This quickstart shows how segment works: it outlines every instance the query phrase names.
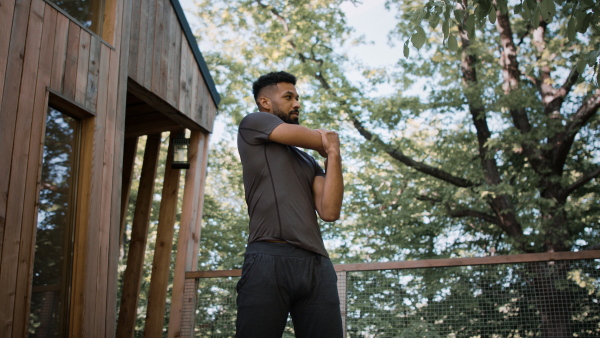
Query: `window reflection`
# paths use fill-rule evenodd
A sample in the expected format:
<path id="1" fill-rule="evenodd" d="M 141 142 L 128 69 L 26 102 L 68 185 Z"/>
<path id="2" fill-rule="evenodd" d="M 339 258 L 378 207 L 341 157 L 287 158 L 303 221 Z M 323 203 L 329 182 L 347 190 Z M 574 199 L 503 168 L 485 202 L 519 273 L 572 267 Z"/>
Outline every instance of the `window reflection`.
<path id="1" fill-rule="evenodd" d="M 70 280 L 73 226 L 74 222 L 75 179 L 79 125 L 78 121 L 52 108 L 49 108 L 46 123 L 46 132 L 44 144 L 41 182 L 33 275 L 33 282 L 29 326 L 29 336 L 34 337 L 60 337 L 65 336 L 67 324 Z"/>
<path id="2" fill-rule="evenodd" d="M 52 2 L 80 23 L 101 37 L 101 31 L 105 4 L 105 0 L 49 0 Z"/>

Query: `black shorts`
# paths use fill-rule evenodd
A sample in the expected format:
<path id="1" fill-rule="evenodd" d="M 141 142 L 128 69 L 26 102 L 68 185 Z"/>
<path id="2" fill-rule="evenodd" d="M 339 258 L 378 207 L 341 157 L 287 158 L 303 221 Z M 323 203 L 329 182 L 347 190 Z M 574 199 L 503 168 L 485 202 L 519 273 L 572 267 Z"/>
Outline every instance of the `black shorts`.
<path id="1" fill-rule="evenodd" d="M 253 337 L 261 338 L 282 337 L 289 312 L 293 321 L 296 337 L 320 337 L 335 338 L 343 336 L 339 297 L 337 289 L 337 276 L 329 258 L 294 246 L 287 243 L 255 242 L 247 247 L 242 274 L 237 286 L 238 295 L 237 297 L 238 313 L 236 324 L 236 337 L 248 338 Z"/>

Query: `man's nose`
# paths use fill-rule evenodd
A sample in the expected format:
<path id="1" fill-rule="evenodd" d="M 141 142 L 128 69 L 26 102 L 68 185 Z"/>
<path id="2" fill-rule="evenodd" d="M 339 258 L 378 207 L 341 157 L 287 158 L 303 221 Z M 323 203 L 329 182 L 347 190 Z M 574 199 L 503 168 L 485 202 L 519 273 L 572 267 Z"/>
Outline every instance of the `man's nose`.
<path id="1" fill-rule="evenodd" d="M 298 109 L 301 107 L 300 102 L 297 100 L 295 100 L 293 104 L 293 108 L 297 110 Z"/>

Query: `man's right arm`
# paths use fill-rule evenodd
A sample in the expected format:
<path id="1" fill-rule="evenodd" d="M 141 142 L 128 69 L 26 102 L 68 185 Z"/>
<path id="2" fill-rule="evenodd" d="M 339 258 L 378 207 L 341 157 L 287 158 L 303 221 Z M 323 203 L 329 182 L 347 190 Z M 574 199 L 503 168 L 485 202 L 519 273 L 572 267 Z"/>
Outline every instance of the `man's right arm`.
<path id="1" fill-rule="evenodd" d="M 273 129 L 269 136 L 269 140 L 275 142 L 287 145 L 300 147 L 302 148 L 315 150 L 324 157 L 327 157 L 323 144 L 321 133 L 315 130 L 310 129 L 303 126 L 292 124 L 282 123 Z"/>

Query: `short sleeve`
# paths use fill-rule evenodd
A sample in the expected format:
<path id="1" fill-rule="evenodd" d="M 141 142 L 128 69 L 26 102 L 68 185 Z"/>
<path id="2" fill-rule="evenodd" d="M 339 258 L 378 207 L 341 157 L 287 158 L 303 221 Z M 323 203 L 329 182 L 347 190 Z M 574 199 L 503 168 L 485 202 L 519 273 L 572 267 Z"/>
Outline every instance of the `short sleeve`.
<path id="1" fill-rule="evenodd" d="M 322 168 L 316 160 L 311 155 L 310 157 L 313 163 L 314 171 L 314 176 L 320 176 L 325 177 L 326 175 L 323 168 Z"/>
<path id="2" fill-rule="evenodd" d="M 240 123 L 238 133 L 242 140 L 249 145 L 256 145 L 269 142 L 268 138 L 272 131 L 279 125 L 285 122 L 275 115 L 265 112 L 256 112 L 247 115 Z"/>

